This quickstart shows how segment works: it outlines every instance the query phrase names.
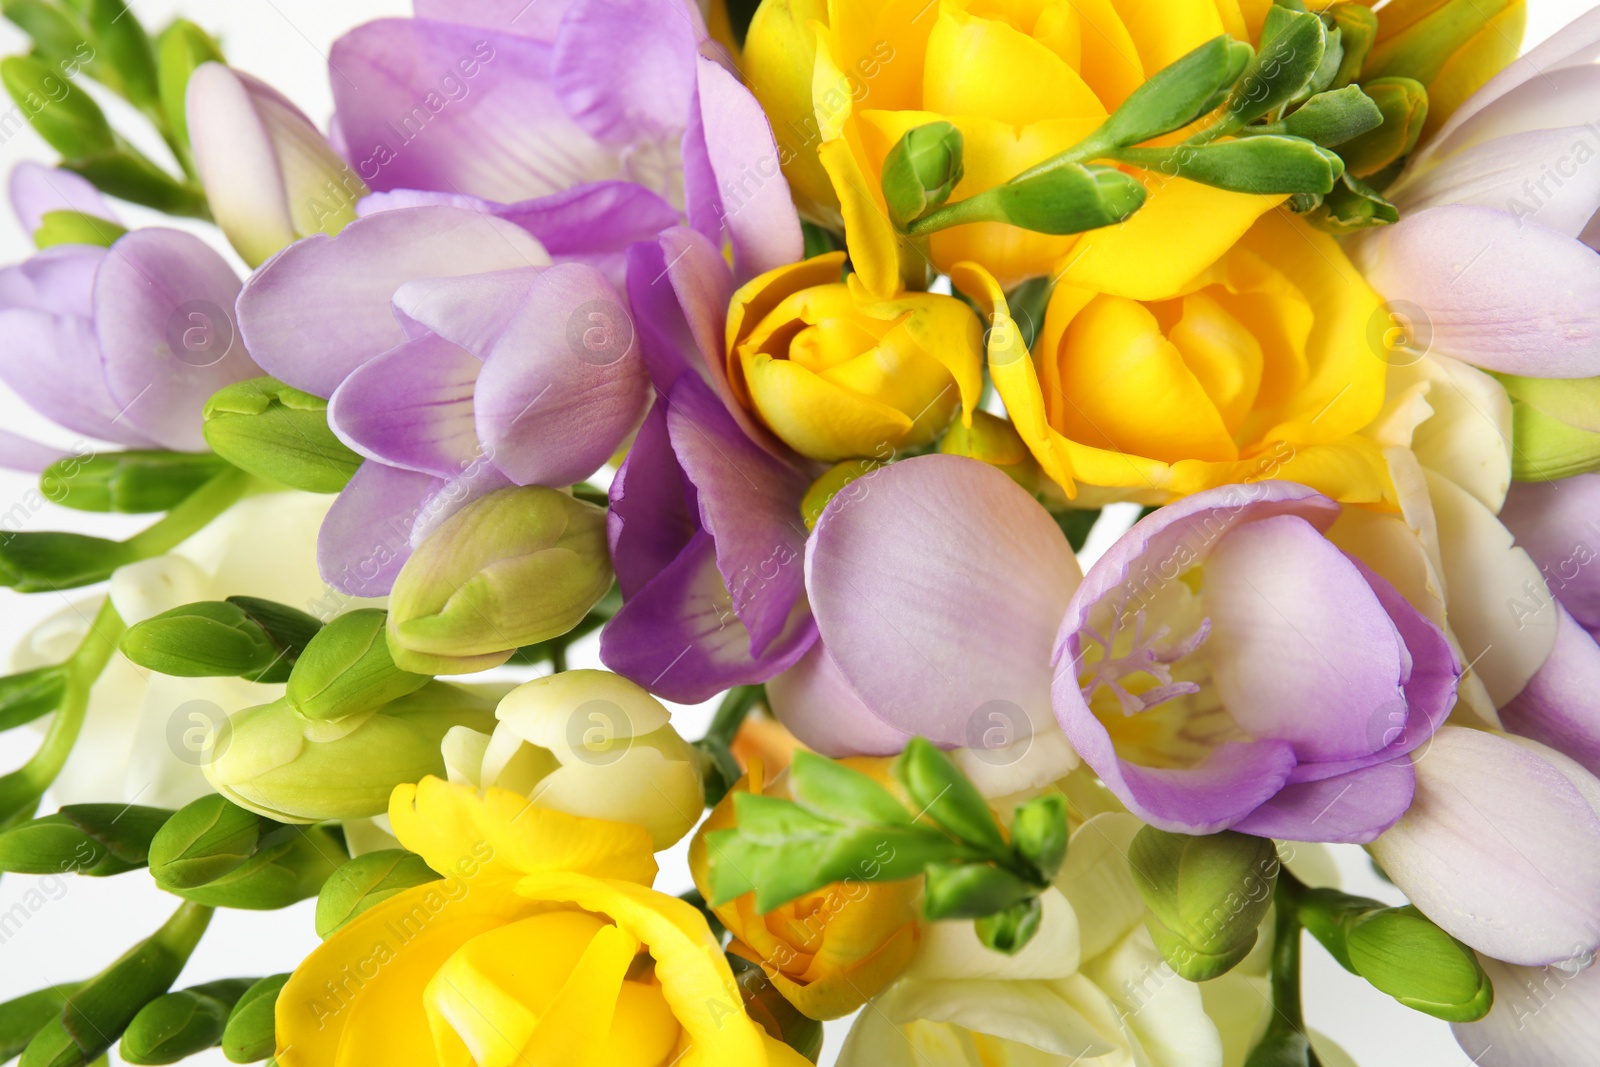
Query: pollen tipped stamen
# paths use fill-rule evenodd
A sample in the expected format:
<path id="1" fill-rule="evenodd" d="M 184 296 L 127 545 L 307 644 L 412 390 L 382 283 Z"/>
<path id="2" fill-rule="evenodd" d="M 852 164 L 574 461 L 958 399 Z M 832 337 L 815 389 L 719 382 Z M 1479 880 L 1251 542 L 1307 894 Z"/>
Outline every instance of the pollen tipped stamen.
<path id="1" fill-rule="evenodd" d="M 1102 657 L 1079 683 L 1088 699 L 1103 687 L 1115 696 L 1124 715 L 1131 716 L 1150 709 L 1179 696 L 1197 694 L 1201 689 L 1196 683 L 1172 680 L 1171 666 L 1197 650 L 1209 636 L 1211 627 L 1210 618 L 1204 618 L 1194 632 L 1179 642 L 1160 647 L 1159 643 L 1170 635 L 1171 627 L 1163 625 L 1147 638 L 1144 633 L 1145 611 L 1134 614 L 1134 630 L 1129 651 L 1119 656 L 1112 651 L 1124 623 L 1124 615 L 1114 616 L 1108 635 L 1091 626 L 1085 626 L 1082 634 L 1102 649 Z M 1137 674 L 1144 674 L 1157 682 L 1157 686 L 1136 695 L 1122 684 L 1123 680 Z"/>

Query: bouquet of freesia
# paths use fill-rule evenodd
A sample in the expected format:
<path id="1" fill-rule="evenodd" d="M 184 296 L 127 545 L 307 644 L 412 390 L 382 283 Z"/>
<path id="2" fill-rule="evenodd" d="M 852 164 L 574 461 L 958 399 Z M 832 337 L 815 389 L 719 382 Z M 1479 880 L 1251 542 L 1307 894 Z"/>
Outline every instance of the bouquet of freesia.
<path id="1" fill-rule="evenodd" d="M 37 254 L 0 272 L 0 380 L 74 444 L 0 431 L 0 464 L 38 477 L 0 529 L 4 595 L 61 594 L 68 606 L 25 638 L 0 684 L 0 727 L 29 737 L 26 761 L 0 778 L 3 879 L 147 878 L 173 898 L 171 917 L 86 974 L 0 1003 L 0 1059 L 31 1067 L 266 1060 L 284 1067 L 796 1067 L 828 1054 L 849 1067 L 1345 1067 L 1355 1061 L 1306 1022 L 1301 957 L 1326 958 L 1406 1011 L 1447 1021 L 1472 1063 L 1501 1067 L 1600 1065 L 1600 326 L 1600 10 L 1522 56 L 1523 0 L 710 0 L 415 0 L 415 16 L 359 25 L 330 49 L 334 117 L 322 128 L 189 20 L 151 33 L 120 0 L 3 0 L 30 49 L 0 62 L 15 109 L 61 156 L 12 171 L 10 201 Z M 231 976 L 195 983 L 184 971 L 218 909 L 284 910 L 279 925 L 322 940 L 292 971 L 267 975 L 242 944 Z M 46 530 L 46 505 L 143 517 L 125 539 Z M 1345 892 L 1335 854 L 1370 861 L 1384 899 Z"/>

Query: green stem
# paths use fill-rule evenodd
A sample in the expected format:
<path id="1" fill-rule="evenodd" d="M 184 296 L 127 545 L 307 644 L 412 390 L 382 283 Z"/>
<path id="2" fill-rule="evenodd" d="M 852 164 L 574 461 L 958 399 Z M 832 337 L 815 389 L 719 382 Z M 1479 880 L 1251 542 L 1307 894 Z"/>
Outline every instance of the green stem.
<path id="1" fill-rule="evenodd" d="M 1275 1013 L 1271 1028 L 1304 1031 L 1304 1023 L 1301 993 L 1301 953 L 1302 929 L 1289 893 L 1279 888 L 1275 918 L 1271 982 L 1272 996 Z"/>
<path id="2" fill-rule="evenodd" d="M 726 746 L 730 745 L 748 714 L 756 705 L 765 699 L 765 688 L 759 684 L 733 688 L 723 699 L 703 740 Z"/>
<path id="3" fill-rule="evenodd" d="M 185 901 L 156 933 L 152 935 L 151 941 L 181 960 L 186 960 L 197 946 L 208 926 L 214 913 L 214 907 Z"/>
<path id="4" fill-rule="evenodd" d="M 252 482 L 252 476 L 238 469 L 228 469 L 213 478 L 151 526 L 125 541 L 124 545 L 138 560 L 165 554 L 202 529 L 245 495 Z"/>

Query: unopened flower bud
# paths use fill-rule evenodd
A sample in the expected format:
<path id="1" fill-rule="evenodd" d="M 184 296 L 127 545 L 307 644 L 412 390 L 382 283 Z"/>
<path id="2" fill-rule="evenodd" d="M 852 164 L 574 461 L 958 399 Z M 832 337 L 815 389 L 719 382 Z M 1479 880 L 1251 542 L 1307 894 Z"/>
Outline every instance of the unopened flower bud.
<path id="1" fill-rule="evenodd" d="M 963 177 L 963 139 L 959 130 L 949 122 L 940 121 L 917 127 L 907 132 L 890 151 L 883 164 L 882 188 L 891 216 L 897 225 L 904 227 L 919 216 L 944 204 Z"/>
<path id="2" fill-rule="evenodd" d="M 1009 420 L 981 411 L 974 411 L 970 428 L 959 421 L 953 423 L 940 444 L 940 453 L 974 458 L 1000 469 L 1030 493 L 1038 491 L 1040 483 L 1040 469 L 1038 463 Z"/>
<path id="3" fill-rule="evenodd" d="M 1129 852 L 1130 867 L 1150 912 L 1146 921 L 1158 949 L 1179 975 L 1191 981 L 1204 981 L 1224 973 L 1245 957 L 1256 942 L 1258 928 L 1269 907 L 1278 869 L 1276 853 L 1272 840 L 1229 831 L 1203 836 L 1180 835 L 1147 826 L 1135 837 Z"/>
<path id="4" fill-rule="evenodd" d="M 315 925 L 318 936 L 327 939 L 362 912 L 401 891 L 440 878 L 419 855 L 400 849 L 386 849 L 360 855 L 341 865 L 320 889 L 316 910 Z"/>
<path id="5" fill-rule="evenodd" d="M 1469 97 L 1518 56 L 1526 18 L 1525 0 L 1421 0 L 1378 10 L 1379 35 L 1363 69 L 1368 78 L 1401 76 L 1418 80 L 1425 88 L 1431 104 L 1422 133 L 1432 136 Z"/>
<path id="6" fill-rule="evenodd" d="M 1352 969 L 1376 987 L 1411 1008 L 1451 1022 L 1472 1022 L 1485 1016 L 1493 1005 L 1493 990 L 1473 951 L 1438 927 L 1413 906 L 1373 910 L 1345 924 L 1346 947 Z"/>
<path id="7" fill-rule="evenodd" d="M 1016 809 L 1011 828 L 1012 844 L 1018 852 L 1038 869 L 1044 879 L 1053 880 L 1066 856 L 1069 838 L 1066 814 L 1066 798 L 1058 793 L 1046 793 L 1023 804 Z"/>
<path id="8" fill-rule="evenodd" d="M 233 1006 L 222 1035 L 221 1044 L 225 1057 L 232 1063 L 253 1063 L 270 1057 L 276 1049 L 274 1018 L 276 1001 L 290 974 L 286 972 L 261 978 L 248 988 Z"/>
<path id="9" fill-rule="evenodd" d="M 282 682 L 288 677 L 297 655 L 320 625 L 317 619 L 296 609 L 253 598 L 236 597 L 226 601 L 202 601 L 175 608 L 135 624 L 123 637 L 121 652 L 134 663 L 156 672 L 178 677 L 240 677 L 259 682 Z"/>
<path id="10" fill-rule="evenodd" d="M 334 493 L 343 489 L 361 463 L 361 458 L 334 435 L 327 422 L 327 400 L 301 391 L 267 376 L 230 384 L 211 396 L 203 411 L 203 435 L 212 449 L 230 463 L 257 476 L 308 492 Z"/>
<path id="11" fill-rule="evenodd" d="M 236 1001 L 253 983 L 248 979 L 226 979 L 162 995 L 143 1005 L 123 1035 L 119 1049 L 120 1057 L 128 1063 L 141 1065 L 174 1063 L 217 1045 L 221 1039 L 228 1016 Z"/>
<path id="12" fill-rule="evenodd" d="M 1000 868 L 981 863 L 955 864 L 940 863 L 927 867 L 923 912 L 929 920 L 968 918 L 981 919 L 996 915 L 1036 897 L 1039 888 Z"/>
<path id="13" fill-rule="evenodd" d="M 80 987 L 82 983 L 70 983 L 46 987 L 0 1003 L 0 1058 L 7 1062 L 21 1053 L 35 1034 L 59 1017 L 70 995 Z"/>
<path id="14" fill-rule="evenodd" d="M 186 89 L 187 124 L 195 160 L 215 219 L 242 258 L 254 268 L 287 244 L 315 233 L 336 234 L 355 217 L 355 203 L 369 190 L 299 109 L 270 86 L 220 63 L 205 63 L 192 71 Z"/>
<path id="15" fill-rule="evenodd" d="M 1340 145 L 1340 152 L 1349 172 L 1360 179 L 1375 174 L 1411 153 L 1421 136 L 1429 111 L 1429 94 L 1418 81 L 1404 77 L 1384 77 L 1362 82 L 1361 89 L 1381 111 L 1383 121 L 1381 125 Z"/>
<path id="16" fill-rule="evenodd" d="M 359 609 L 334 618 L 313 637 L 297 660 L 284 693 L 291 707 L 308 719 L 338 719 L 376 709 L 429 683 L 430 676 L 400 670 L 393 662 L 385 636 L 387 613 L 380 609 Z"/>
<path id="17" fill-rule="evenodd" d="M 145 866 L 152 839 L 173 813 L 163 809 L 117 804 L 81 804 L 65 806 L 57 813 L 22 823 L 0 834 L 0 871 L 39 875 L 74 873 L 89 876 L 108 876 Z"/>
<path id="18" fill-rule="evenodd" d="M 284 826 L 241 808 L 214 794 L 189 804 L 170 819 L 151 844 L 151 873 L 160 887 L 192 901 L 208 905 L 261 910 L 283 907 L 315 894 L 345 855 L 342 843 L 328 828 Z"/>
<path id="19" fill-rule="evenodd" d="M 1540 379 L 1496 374 L 1511 398 L 1513 422 L 1512 472 L 1514 480 L 1526 482 L 1552 481 L 1600 470 L 1600 378 L 1574 379 Z"/>
<path id="20" fill-rule="evenodd" d="M 403 670 L 429 674 L 467 673 L 500 665 L 518 648 L 566 633 L 579 623 L 612 586 L 613 577 L 606 538 L 605 511 L 558 490 L 536 485 L 498 490 L 468 504 L 442 524 L 412 553 L 395 580 L 389 604 L 388 639 L 394 663 Z"/>
<path id="21" fill-rule="evenodd" d="M 66 457 L 45 470 L 40 479 L 41 492 L 52 502 L 80 510 L 96 512 L 149 513 L 169 511 L 227 468 L 214 454 L 133 450 L 99 455 Z"/>

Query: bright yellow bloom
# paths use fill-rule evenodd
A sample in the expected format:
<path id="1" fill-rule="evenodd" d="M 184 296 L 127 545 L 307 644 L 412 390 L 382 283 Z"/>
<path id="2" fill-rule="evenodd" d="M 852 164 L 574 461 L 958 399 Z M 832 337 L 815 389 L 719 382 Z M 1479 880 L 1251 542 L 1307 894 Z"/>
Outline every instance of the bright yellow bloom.
<path id="1" fill-rule="evenodd" d="M 745 1013 L 731 971 L 703 916 L 692 906 L 648 887 L 656 872 L 649 834 L 640 827 L 577 817 L 532 805 L 520 795 L 493 789 L 483 793 L 430 778 L 395 790 L 389 815 L 397 838 L 446 878 L 396 894 L 361 914 L 307 957 L 284 988 L 275 1008 L 280 1067 L 514 1067 L 664 1067 L 667 1063 L 705 1067 L 802 1067 L 804 1058 L 770 1039 Z"/>
<path id="2" fill-rule="evenodd" d="M 1375 45 L 1364 66 L 1361 79 L 1392 76 L 1410 77 L 1422 83 L 1428 91 L 1429 108 L 1422 136 L 1431 137 L 1463 102 L 1518 56 L 1526 22 L 1526 0 L 1391 0 L 1377 11 L 1379 27 Z M 1378 0 L 1360 0 L 1374 7 Z"/>
<path id="3" fill-rule="evenodd" d="M 843 253 L 833 253 L 771 270 L 746 284 L 734 295 L 727 325 L 727 369 L 736 398 L 801 455 L 827 461 L 869 456 L 887 457 L 898 449 L 928 444 L 945 428 L 959 405 L 968 421 L 982 391 L 982 328 L 971 309 L 953 297 L 924 293 L 905 293 L 879 300 L 867 292 L 856 274 L 841 282 Z"/>
<path id="4" fill-rule="evenodd" d="M 973 264 L 957 265 L 953 281 L 993 313 L 988 359 L 994 383 L 1017 429 L 1047 474 L 1089 506 L 1117 498 L 1158 504 L 1214 486 L 1276 478 L 1303 482 L 1343 502 L 1392 506 L 1393 490 L 1380 447 L 1360 434 L 1383 406 L 1385 364 L 1368 338 L 1373 323 L 1381 320 L 1381 301 L 1332 239 L 1279 210 L 1259 220 L 1236 247 L 1172 299 L 1144 303 L 1064 281 L 1054 292 L 1032 356 L 1022 345 L 995 281 Z"/>
<path id="5" fill-rule="evenodd" d="M 929 264 L 915 248 L 901 242 L 888 217 L 880 186 L 883 159 L 901 136 L 916 126 L 944 119 L 959 128 L 965 142 L 965 176 L 951 199 L 960 200 L 993 187 L 1078 143 L 1149 76 L 1221 33 L 1254 41 L 1270 2 L 1253 0 L 829 0 L 825 23 L 816 0 L 768 0 L 747 38 L 746 71 L 784 146 L 785 173 L 804 206 L 823 201 L 844 220 L 852 260 L 871 293 L 888 298 L 904 278 L 920 275 Z M 935 233 L 928 242 L 930 264 L 944 272 L 960 261 L 976 261 L 1008 288 L 1031 276 L 1055 273 L 1064 263 L 1069 281 L 1136 299 L 1165 299 L 1218 257 L 1262 214 L 1284 198 L 1235 194 L 1141 171 L 1150 192 L 1146 205 L 1125 224 L 1078 236 L 1048 236 L 997 223 L 972 224 Z M 817 180 L 818 164 L 831 181 L 831 198 Z"/>
<path id="6" fill-rule="evenodd" d="M 757 913 L 752 892 L 716 908 L 714 912 L 735 937 L 728 950 L 761 965 L 772 984 L 800 1013 L 817 1020 L 835 1019 L 851 1013 L 890 983 L 911 961 L 918 938 L 917 905 L 921 881 L 869 882 L 830 885 L 779 907 L 764 915 Z M 762 780 L 763 768 L 759 758 L 750 761 L 749 772 L 712 812 L 691 843 L 689 867 L 702 894 L 708 893 L 706 833 L 735 826 L 732 798 L 738 791 L 755 791 L 750 783 Z M 847 759 L 843 763 L 882 779 L 889 760 Z"/>

